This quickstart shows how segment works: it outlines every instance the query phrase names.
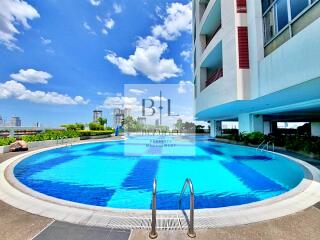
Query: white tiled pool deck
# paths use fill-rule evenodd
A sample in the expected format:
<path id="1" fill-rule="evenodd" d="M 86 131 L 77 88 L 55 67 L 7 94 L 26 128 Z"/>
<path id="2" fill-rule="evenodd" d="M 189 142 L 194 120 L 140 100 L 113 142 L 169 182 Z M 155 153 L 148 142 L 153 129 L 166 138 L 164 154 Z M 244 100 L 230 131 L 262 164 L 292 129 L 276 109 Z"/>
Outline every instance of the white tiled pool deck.
<path id="1" fill-rule="evenodd" d="M 0 200 L 22 210 L 38 215 L 61 221 L 91 226 L 125 229 L 149 229 L 151 221 L 151 210 L 139 210 L 117 209 L 102 207 L 96 207 L 62 200 L 50 197 L 34 191 L 21 184 L 13 175 L 13 169 L 16 164 L 25 158 L 36 153 L 64 146 L 58 146 L 30 152 L 14 157 L 0 164 Z M 305 176 L 301 183 L 295 188 L 288 192 L 279 196 L 258 202 L 239 206 L 211 209 L 205 209 L 195 210 L 195 229 L 203 229 L 238 225 L 263 221 L 289 215 L 305 209 L 320 201 L 320 171 L 316 168 L 298 159 L 286 156 L 288 158 L 300 164 L 304 170 Z M 157 212 L 157 226 L 159 230 L 178 230 L 187 229 L 187 222 L 184 214 L 180 211 L 165 211 L 161 210 Z"/>

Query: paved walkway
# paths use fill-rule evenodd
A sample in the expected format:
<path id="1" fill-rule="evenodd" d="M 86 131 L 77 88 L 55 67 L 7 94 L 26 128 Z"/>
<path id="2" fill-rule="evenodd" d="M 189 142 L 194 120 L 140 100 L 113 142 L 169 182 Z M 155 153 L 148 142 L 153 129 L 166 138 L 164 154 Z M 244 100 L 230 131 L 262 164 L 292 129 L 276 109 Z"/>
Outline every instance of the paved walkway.
<path id="1" fill-rule="evenodd" d="M 304 211 L 291 215 L 273 220 L 257 223 L 232 227 L 219 228 L 204 230 L 196 230 L 197 240 L 272 240 L 320 240 L 320 229 L 319 225 L 320 217 L 320 210 L 314 207 L 312 207 Z M 166 231 L 164 232 L 158 232 L 158 240 L 190 240 L 185 231 Z M 148 240 L 148 233 L 144 231 L 133 231 L 130 240 Z"/>
<path id="2" fill-rule="evenodd" d="M 61 222 L 31 214 L 12 207 L 0 201 L 0 239 L 3 240 L 98 240 L 141 240 L 148 239 L 148 231 L 135 230 L 131 232 L 127 230 L 122 230 L 82 226 Z M 320 240 L 320 202 L 314 206 L 298 213 L 280 218 L 263 222 L 233 227 L 220 228 L 196 231 L 197 235 L 196 239 L 203 240 L 303 240 Z M 186 232 L 180 231 L 165 231 L 159 233 L 158 240 L 179 240 L 188 239 Z M 0 155 L 0 163 L 8 159 L 22 153 L 9 153 Z"/>

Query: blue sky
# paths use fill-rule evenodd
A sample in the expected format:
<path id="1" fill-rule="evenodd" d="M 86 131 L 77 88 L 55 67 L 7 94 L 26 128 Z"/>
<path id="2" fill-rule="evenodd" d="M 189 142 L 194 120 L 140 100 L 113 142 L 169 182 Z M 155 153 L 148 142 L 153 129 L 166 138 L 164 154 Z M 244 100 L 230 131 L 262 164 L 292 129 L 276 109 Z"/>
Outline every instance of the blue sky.
<path id="1" fill-rule="evenodd" d="M 44 125 L 54 127 L 64 123 L 83 122 L 90 122 L 92 118 L 92 109 L 101 108 L 111 124 L 110 110 L 113 100 L 124 101 L 124 84 L 159 84 L 157 83 L 188 85 L 192 80 L 191 57 L 191 4 L 189 0 L 182 1 L 122 0 L 48 0 L 44 1 L 30 0 L 1 0 L 0 5 L 0 116 L 7 120 L 13 116 L 21 116 L 24 125 L 31 125 L 36 122 L 40 122 Z M 179 90 L 181 94 L 187 92 Z"/>

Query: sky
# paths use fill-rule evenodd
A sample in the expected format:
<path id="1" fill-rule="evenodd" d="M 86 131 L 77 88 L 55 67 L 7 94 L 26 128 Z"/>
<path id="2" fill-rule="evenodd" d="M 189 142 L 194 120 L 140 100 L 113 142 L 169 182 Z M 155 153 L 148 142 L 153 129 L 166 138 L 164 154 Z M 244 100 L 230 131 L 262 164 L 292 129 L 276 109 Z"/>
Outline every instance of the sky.
<path id="1" fill-rule="evenodd" d="M 184 120 L 191 120 L 192 103 L 186 103 L 185 98 L 193 99 L 193 92 L 185 89 L 192 87 L 192 65 L 191 60 L 192 40 L 191 36 L 192 10 L 191 1 L 187 0 L 174 1 L 166 0 L 50 0 L 44 1 L 34 0 L 0 0 L 0 116 L 7 121 L 13 116 L 21 117 L 23 125 L 30 126 L 38 122 L 47 127 L 56 127 L 66 123 L 82 122 L 87 123 L 92 121 L 92 110 L 101 109 L 112 126 L 111 110 L 119 103 L 123 103 L 137 96 L 151 84 L 171 84 L 178 91 L 167 94 L 184 97 L 175 97 L 180 105 L 189 108 L 190 112 Z M 129 86 L 136 86 L 131 92 Z"/>

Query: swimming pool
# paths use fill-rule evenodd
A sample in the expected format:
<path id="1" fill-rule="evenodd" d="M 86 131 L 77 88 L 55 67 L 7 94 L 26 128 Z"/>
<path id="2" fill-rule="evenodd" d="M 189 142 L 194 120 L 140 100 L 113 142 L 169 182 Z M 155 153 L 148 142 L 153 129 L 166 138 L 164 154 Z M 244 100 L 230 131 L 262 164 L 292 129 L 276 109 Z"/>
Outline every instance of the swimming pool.
<path id="1" fill-rule="evenodd" d="M 34 190 L 52 197 L 74 202 L 97 206 L 102 206 L 114 208 L 143 209 L 150 209 L 151 203 L 152 182 L 155 177 L 158 183 L 157 196 L 157 209 L 172 210 L 178 209 L 178 201 L 180 192 L 185 179 L 192 178 L 195 192 L 195 205 L 196 209 L 225 207 L 245 204 L 259 201 L 280 195 L 297 186 L 305 176 L 301 167 L 293 161 L 281 156 L 259 151 L 251 148 L 211 142 L 204 138 L 184 136 L 170 137 L 150 137 L 144 136 L 142 137 L 131 137 L 125 141 L 106 142 L 82 144 L 69 147 L 59 148 L 35 154 L 18 163 L 14 169 L 14 175 L 21 183 Z"/>

